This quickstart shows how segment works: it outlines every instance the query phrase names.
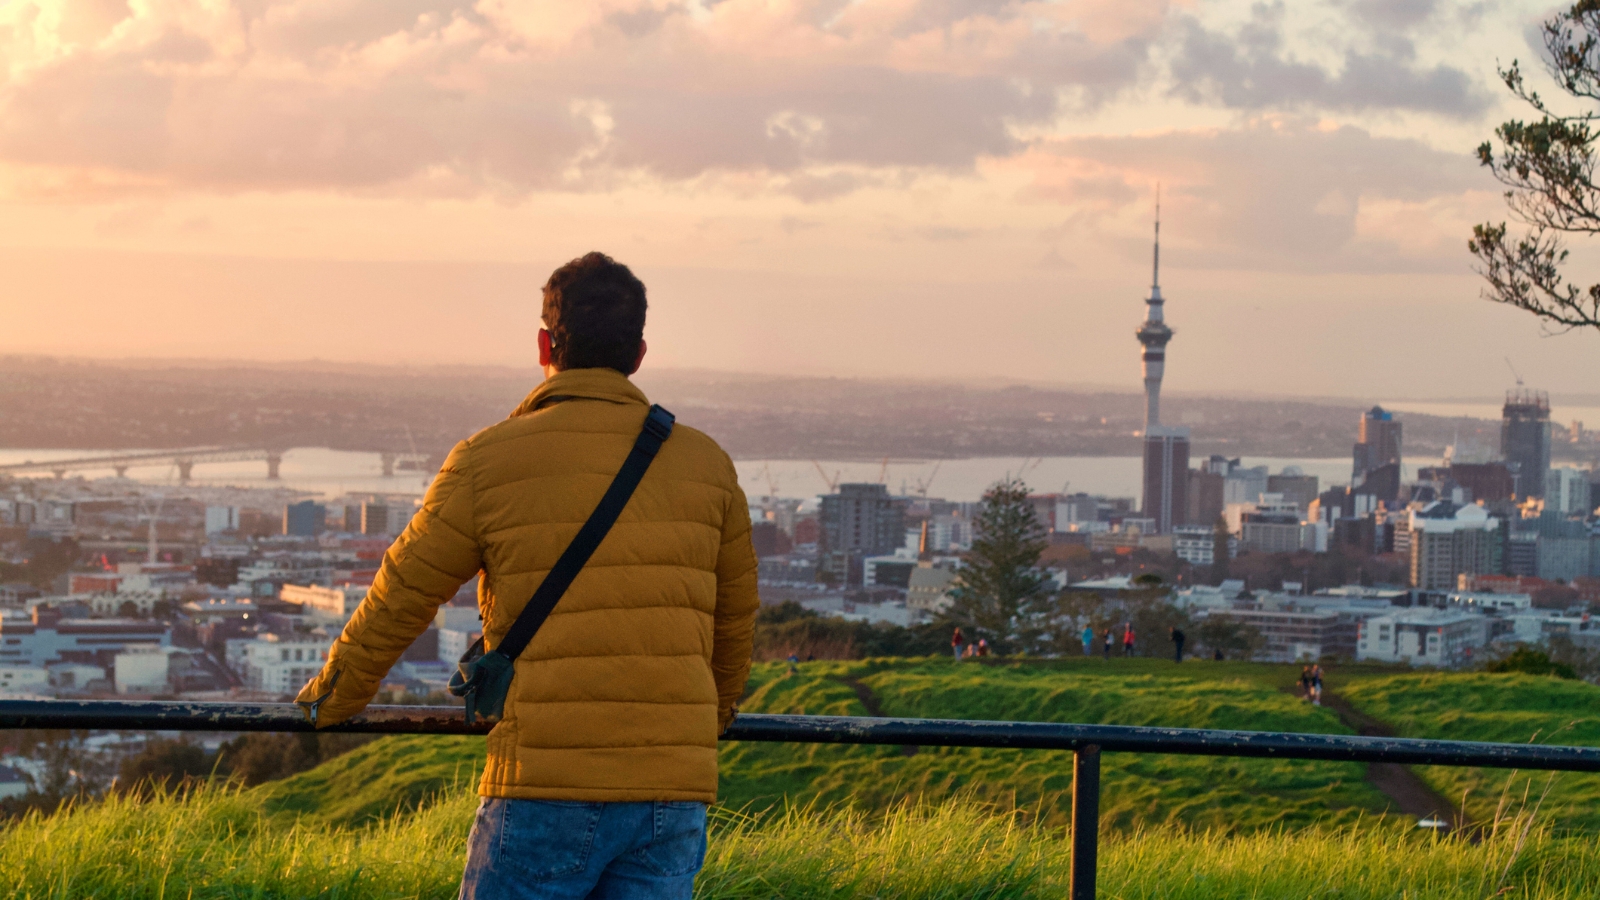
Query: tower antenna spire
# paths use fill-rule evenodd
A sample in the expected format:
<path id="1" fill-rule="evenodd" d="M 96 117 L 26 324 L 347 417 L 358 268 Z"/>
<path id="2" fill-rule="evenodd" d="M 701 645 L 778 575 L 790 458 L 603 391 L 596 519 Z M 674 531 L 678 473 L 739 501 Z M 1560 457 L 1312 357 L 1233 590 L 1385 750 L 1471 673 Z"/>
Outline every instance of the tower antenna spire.
<path id="1" fill-rule="evenodd" d="M 1160 225 L 1160 183 L 1158 182 L 1156 189 L 1154 235 L 1154 242 L 1153 275 L 1152 285 L 1158 296 L 1159 292 L 1159 247 Z"/>

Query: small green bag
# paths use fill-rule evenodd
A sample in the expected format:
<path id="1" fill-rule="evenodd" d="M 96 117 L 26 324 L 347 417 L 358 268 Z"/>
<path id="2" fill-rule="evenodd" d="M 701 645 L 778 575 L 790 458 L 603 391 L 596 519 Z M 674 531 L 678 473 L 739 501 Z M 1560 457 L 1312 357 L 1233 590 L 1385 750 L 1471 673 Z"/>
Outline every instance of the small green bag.
<path id="1" fill-rule="evenodd" d="M 671 434 L 676 417 L 659 405 L 651 406 L 639 436 L 602 499 L 493 651 L 485 652 L 481 635 L 461 658 L 447 688 L 453 695 L 464 698 L 466 722 L 470 725 L 480 720 L 496 724 L 502 719 L 514 672 L 514 663 L 608 533 L 636 489 L 658 451 Z"/>
<path id="2" fill-rule="evenodd" d="M 514 661 L 499 651 L 483 652 L 483 641 L 480 636 L 458 663 L 458 671 L 452 675 L 448 689 L 454 695 L 465 698 L 465 713 L 467 724 L 473 724 L 479 720 L 495 724 L 503 718 L 504 703 L 509 691 L 514 671 Z"/>

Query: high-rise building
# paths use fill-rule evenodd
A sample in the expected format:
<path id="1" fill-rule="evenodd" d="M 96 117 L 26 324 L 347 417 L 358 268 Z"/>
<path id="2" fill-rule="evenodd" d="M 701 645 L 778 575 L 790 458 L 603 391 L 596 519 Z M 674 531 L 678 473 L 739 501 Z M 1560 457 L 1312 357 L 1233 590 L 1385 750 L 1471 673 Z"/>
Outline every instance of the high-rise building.
<path id="1" fill-rule="evenodd" d="M 1412 586 L 1426 590 L 1452 590 L 1461 574 L 1486 574 L 1498 572 L 1501 567 L 1499 521 L 1482 506 L 1472 505 L 1459 507 L 1448 501 L 1436 501 L 1423 509 L 1412 511 L 1410 517 L 1410 570 Z"/>
<path id="2" fill-rule="evenodd" d="M 1358 439 L 1353 448 L 1352 487 L 1359 487 L 1364 484 L 1369 473 L 1388 465 L 1394 465 L 1398 473 L 1402 462 L 1402 424 L 1380 406 L 1375 406 L 1360 417 Z M 1384 497 L 1390 501 L 1395 497 Z"/>
<path id="3" fill-rule="evenodd" d="M 1319 478 L 1314 475 L 1306 475 L 1298 466 L 1287 466 L 1277 475 L 1269 475 L 1265 493 L 1277 493 L 1283 495 L 1284 499 L 1294 503 L 1303 511 L 1319 496 L 1320 489 Z"/>
<path id="4" fill-rule="evenodd" d="M 1572 467 L 1558 467 L 1547 470 L 1545 482 L 1545 509 L 1564 515 L 1586 515 L 1594 509 L 1588 505 L 1590 491 L 1587 473 Z"/>
<path id="5" fill-rule="evenodd" d="M 1164 373 L 1165 349 L 1174 332 L 1164 321 L 1164 301 L 1159 286 L 1159 198 L 1156 219 L 1151 293 L 1147 300 L 1147 317 L 1135 334 L 1142 347 L 1142 364 L 1146 397 L 1146 421 L 1144 431 L 1143 516 L 1154 521 L 1156 533 L 1169 534 L 1174 526 L 1186 524 L 1188 501 L 1189 432 L 1187 428 L 1161 426 L 1159 418 L 1160 389 Z"/>
<path id="6" fill-rule="evenodd" d="M 889 495 L 885 485 L 875 483 L 839 484 L 838 493 L 823 496 L 820 510 L 819 571 L 822 576 L 840 584 L 861 584 L 862 562 L 866 557 L 891 553 L 905 543 L 904 506 Z"/>
<path id="7" fill-rule="evenodd" d="M 325 531 L 326 507 L 311 500 L 306 500 L 298 503 L 286 505 L 283 516 L 283 535 L 313 537 Z"/>
<path id="8" fill-rule="evenodd" d="M 1550 464 L 1550 429 L 1548 396 L 1542 392 L 1519 388 L 1508 392 L 1504 406 L 1501 433 L 1501 453 L 1513 475 L 1517 497 L 1543 497 L 1545 480 Z"/>

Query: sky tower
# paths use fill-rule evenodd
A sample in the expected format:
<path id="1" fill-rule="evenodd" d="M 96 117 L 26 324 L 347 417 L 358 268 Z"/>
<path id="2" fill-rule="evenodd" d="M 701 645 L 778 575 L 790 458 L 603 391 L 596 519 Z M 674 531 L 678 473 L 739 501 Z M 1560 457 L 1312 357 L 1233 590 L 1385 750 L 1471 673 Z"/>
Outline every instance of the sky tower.
<path id="1" fill-rule="evenodd" d="M 1164 303 L 1159 284 L 1159 246 L 1160 210 L 1158 185 L 1156 208 L 1152 282 L 1145 320 L 1135 334 L 1142 347 L 1142 363 L 1146 400 L 1146 419 L 1144 432 L 1143 485 L 1143 516 L 1153 521 L 1155 533 L 1170 534 L 1173 526 L 1187 524 L 1188 489 L 1189 432 L 1187 428 L 1161 426 L 1159 417 L 1160 391 L 1164 373 L 1165 349 L 1174 332 L 1164 321 Z"/>
<path id="2" fill-rule="evenodd" d="M 1153 272 L 1150 296 L 1145 300 L 1148 314 L 1135 336 L 1143 347 L 1142 362 L 1146 399 L 1146 431 L 1160 425 L 1159 412 L 1160 390 L 1164 372 L 1165 348 L 1173 335 L 1173 330 L 1164 323 L 1164 302 L 1159 284 L 1159 261 L 1160 211 L 1158 186 L 1154 232 Z"/>

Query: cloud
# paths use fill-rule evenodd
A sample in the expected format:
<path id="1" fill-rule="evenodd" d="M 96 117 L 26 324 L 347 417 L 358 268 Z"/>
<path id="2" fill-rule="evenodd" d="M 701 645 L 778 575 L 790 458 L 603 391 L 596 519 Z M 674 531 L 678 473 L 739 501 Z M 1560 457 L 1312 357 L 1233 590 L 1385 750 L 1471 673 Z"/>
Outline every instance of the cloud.
<path id="1" fill-rule="evenodd" d="M 1486 91 L 1463 70 L 1447 65 L 1422 66 L 1417 62 L 1415 47 L 1403 30 L 1424 21 L 1433 11 L 1433 4 L 1424 0 L 1351 4 L 1353 46 L 1342 51 L 1341 68 L 1335 73 L 1315 63 L 1298 60 L 1287 51 L 1284 24 L 1285 5 L 1280 2 L 1254 4 L 1250 21 L 1231 34 L 1211 30 L 1192 17 L 1181 20 L 1178 51 L 1171 64 L 1174 94 L 1192 102 L 1211 102 L 1246 110 L 1280 110 L 1311 109 L 1333 111 L 1402 110 L 1434 112 L 1465 118 L 1482 113 L 1492 102 Z"/>
<path id="2" fill-rule="evenodd" d="M 857 186 L 817 167 L 907 168 L 965 172 L 982 156 L 1017 153 L 1016 126 L 1047 123 L 1063 110 L 1101 103 L 1134 82 L 1165 17 L 1168 1 L 910 0 L 891 2 L 725 0 L 715 4 L 637 0 L 554 4 L 520 0 L 157 0 L 129 5 L 115 0 L 19 0 L 0 9 L 0 161 L 90 171 L 133 185 L 214 191 L 308 189 L 465 192 L 600 188 L 632 173 L 676 181 L 724 171 L 792 176 L 792 193 L 814 199 Z"/>
<path id="3" fill-rule="evenodd" d="M 1356 126 L 1332 126 L 1301 118 L 1272 116 L 1255 118 L 1236 128 L 1172 132 L 1154 135 L 1078 138 L 1043 143 L 1021 162 L 1034 172 L 1034 194 L 1079 209 L 1096 209 L 1098 228 L 1129 211 L 1148 216 L 1149 186 L 1164 181 L 1164 215 L 1172 224 L 1184 263 L 1192 267 L 1367 271 L 1436 269 L 1461 265 L 1461 235 L 1468 232 L 1470 214 L 1448 208 L 1484 186 L 1468 155 L 1443 153 L 1414 140 L 1376 136 Z M 1403 220 L 1405 229 L 1388 227 Z"/>

